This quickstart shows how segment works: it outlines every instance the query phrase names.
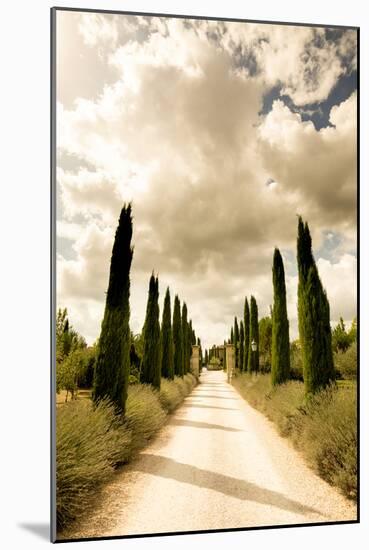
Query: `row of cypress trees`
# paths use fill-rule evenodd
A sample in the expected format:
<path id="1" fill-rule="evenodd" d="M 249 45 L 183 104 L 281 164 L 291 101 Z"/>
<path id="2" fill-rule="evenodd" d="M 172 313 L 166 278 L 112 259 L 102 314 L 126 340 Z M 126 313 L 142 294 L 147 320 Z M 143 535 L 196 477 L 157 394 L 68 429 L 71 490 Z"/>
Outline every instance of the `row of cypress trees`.
<path id="1" fill-rule="evenodd" d="M 99 341 L 94 378 L 93 398 L 95 402 L 107 397 L 114 403 L 119 411 L 124 415 L 128 389 L 130 366 L 131 333 L 129 325 L 130 311 L 130 270 L 133 256 L 132 237 L 132 217 L 131 204 L 124 204 L 121 211 L 113 245 L 110 266 L 109 280 L 104 313 Z M 152 273 L 150 279 L 145 321 L 143 329 L 144 345 L 140 377 L 141 382 L 150 384 L 156 388 L 160 388 L 161 376 L 172 380 L 175 375 L 182 376 L 190 370 L 191 345 L 196 342 L 196 336 L 191 323 L 187 321 L 187 306 L 183 302 L 182 311 L 178 296 L 175 296 L 173 322 L 172 327 L 171 316 L 170 292 L 168 287 L 166 292 L 161 327 L 159 319 L 159 280 Z"/>
<path id="2" fill-rule="evenodd" d="M 335 376 L 332 350 L 329 301 L 322 285 L 312 251 L 312 242 L 308 224 L 299 217 L 298 222 L 297 253 L 298 275 L 298 314 L 299 336 L 302 350 L 303 374 L 306 394 L 314 393 L 334 380 Z M 272 346 L 271 377 L 273 386 L 286 382 L 290 377 L 290 349 L 284 265 L 280 251 L 277 247 L 274 251 L 272 273 L 273 279 Z M 250 308 L 246 297 L 244 308 L 244 319 L 239 332 L 237 317 L 231 330 L 231 341 L 235 346 L 236 367 L 242 371 L 255 372 L 259 371 L 259 353 L 258 311 L 255 298 L 251 295 Z M 253 352 L 251 343 L 256 342 L 257 350 Z"/>
<path id="3" fill-rule="evenodd" d="M 239 327 L 237 317 L 235 317 L 233 327 L 231 327 L 231 333 L 229 342 L 233 344 L 235 348 L 235 367 L 242 372 L 253 372 L 259 370 L 259 350 L 258 352 L 259 342 L 258 311 L 257 304 L 255 297 L 251 295 L 250 302 L 250 307 L 247 297 L 245 297 L 244 306 L 244 318 L 240 322 Z M 252 351 L 252 345 L 253 341 L 256 345 L 256 350 Z"/>
<path id="4" fill-rule="evenodd" d="M 182 308 L 177 294 L 174 300 L 173 324 L 172 326 L 170 290 L 168 286 L 165 296 L 161 329 L 159 318 L 159 283 L 153 272 L 150 279 L 145 321 L 143 329 L 144 348 L 140 378 L 140 382 L 150 384 L 156 388 L 160 389 L 161 377 L 173 379 L 175 375 L 182 377 L 190 371 L 190 362 L 192 346 L 197 342 L 195 331 L 192 327 L 192 320 L 188 321 L 188 315 L 187 304 L 183 302 Z"/>

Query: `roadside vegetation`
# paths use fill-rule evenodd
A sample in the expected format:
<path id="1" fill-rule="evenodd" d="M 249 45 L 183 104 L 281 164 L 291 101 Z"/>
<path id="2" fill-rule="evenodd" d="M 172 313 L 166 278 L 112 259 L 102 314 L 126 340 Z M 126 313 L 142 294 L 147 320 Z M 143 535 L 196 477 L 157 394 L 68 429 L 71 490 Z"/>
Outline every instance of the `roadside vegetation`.
<path id="1" fill-rule="evenodd" d="M 299 217 L 297 235 L 298 301 L 297 313 L 298 317 L 299 339 L 290 342 L 283 258 L 277 247 L 274 252 L 272 273 L 273 289 L 273 304 L 270 309 L 270 316 L 258 320 L 258 310 L 255 297 L 251 295 L 250 308 L 246 296 L 244 311 L 244 327 L 249 326 L 249 330 L 244 330 L 244 342 L 240 341 L 241 336 L 237 326 L 237 317 L 231 328 L 229 343 L 233 344 L 235 352 L 235 373 L 233 384 L 247 401 L 274 422 L 283 436 L 289 437 L 308 462 L 321 477 L 341 490 L 346 497 L 357 499 L 357 335 L 356 318 L 348 330 L 342 318 L 332 331 L 330 320 L 330 308 L 327 295 L 322 285 L 312 250 L 312 242 L 308 224 Z"/>
<path id="2" fill-rule="evenodd" d="M 118 414 L 112 402 L 106 399 L 95 405 L 92 400 L 81 397 L 57 406 L 56 450 L 57 468 L 57 513 L 58 529 L 64 528 L 89 508 L 92 494 L 104 482 L 110 479 L 116 468 L 129 462 L 146 446 L 166 421 L 168 413 L 172 412 L 192 390 L 197 383 L 196 377 L 189 373 L 182 378 L 176 377 L 172 380 L 162 380 L 162 387 L 159 391 L 146 384 L 133 384 L 129 385 L 125 417 Z"/>
<path id="3" fill-rule="evenodd" d="M 308 400 L 305 399 L 303 382 L 291 381 L 272 387 L 271 374 L 253 374 L 243 373 L 233 377 L 233 385 L 246 400 L 255 408 L 264 414 L 275 423 L 280 434 L 291 439 L 294 445 L 303 455 L 309 464 L 323 479 L 340 489 L 345 496 L 352 499 L 357 498 L 357 449 L 356 384 L 332 386 L 327 387 Z"/>
<path id="4" fill-rule="evenodd" d="M 194 343 L 199 346 L 201 357 L 201 341 L 196 337 L 185 301 L 180 308 L 180 299 L 175 296 L 175 313 L 172 325 L 170 290 L 166 289 L 162 323 L 159 318 L 159 278 L 151 273 L 145 321 L 141 333 L 134 336 L 129 326 L 130 310 L 130 271 L 133 254 L 131 204 L 122 207 L 113 244 L 106 301 L 100 336 L 92 346 L 88 346 L 84 338 L 76 332 L 69 322 L 67 310 L 58 309 L 56 324 L 56 388 L 57 392 L 56 433 L 56 490 L 58 530 L 64 528 L 90 507 L 92 493 L 111 476 L 116 468 L 132 460 L 136 455 L 155 435 L 163 425 L 169 413 L 173 412 L 198 382 L 198 371 L 192 372 L 191 354 Z"/>

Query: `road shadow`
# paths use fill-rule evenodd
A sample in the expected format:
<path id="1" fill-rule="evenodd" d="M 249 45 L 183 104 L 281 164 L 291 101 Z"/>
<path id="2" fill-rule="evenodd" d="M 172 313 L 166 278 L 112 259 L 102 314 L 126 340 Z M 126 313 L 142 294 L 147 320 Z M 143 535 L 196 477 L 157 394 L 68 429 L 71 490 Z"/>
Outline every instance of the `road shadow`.
<path id="1" fill-rule="evenodd" d="M 18 526 L 19 527 L 36 535 L 41 539 L 49 541 L 50 539 L 50 527 L 48 523 L 19 523 Z"/>
<path id="2" fill-rule="evenodd" d="M 187 464 L 178 462 L 172 459 L 163 456 L 144 453 L 136 463 L 130 467 L 134 470 L 177 481 L 194 485 L 201 488 L 211 489 L 218 492 L 238 499 L 256 502 L 260 504 L 269 505 L 294 513 L 305 515 L 314 513 L 323 516 L 321 512 L 310 507 L 288 498 L 281 493 L 263 488 L 253 483 L 240 479 L 206 470 Z"/>
<path id="3" fill-rule="evenodd" d="M 181 408 L 203 408 L 210 409 L 225 410 L 236 411 L 240 410 L 232 407 L 221 407 L 208 405 L 204 405 L 199 403 L 193 403 L 195 404 L 189 403 L 184 403 Z"/>
<path id="4" fill-rule="evenodd" d="M 243 432 L 244 430 L 239 429 L 221 425 L 199 421 L 186 420 L 186 419 L 173 418 L 171 422 L 172 425 L 185 426 L 198 428 L 213 429 L 232 432 Z"/>

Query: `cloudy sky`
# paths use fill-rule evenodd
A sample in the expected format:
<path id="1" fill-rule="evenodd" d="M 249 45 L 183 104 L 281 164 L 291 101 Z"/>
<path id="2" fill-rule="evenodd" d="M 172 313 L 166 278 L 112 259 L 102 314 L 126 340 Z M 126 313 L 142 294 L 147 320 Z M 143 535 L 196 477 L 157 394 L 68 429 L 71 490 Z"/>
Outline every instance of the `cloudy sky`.
<path id="1" fill-rule="evenodd" d="M 318 268 L 330 301 L 332 321 L 353 319 L 356 306 L 356 32 L 351 30 L 117 15 L 57 11 L 57 282 L 58 306 L 67 307 L 72 324 L 91 344 L 99 334 L 107 286 L 112 242 L 122 202 L 132 200 L 134 220 L 134 255 L 131 273 L 131 327 L 135 333 L 140 331 L 144 320 L 149 277 L 153 268 L 159 276 L 162 303 L 166 285 L 186 301 L 197 334 L 205 346 L 224 341 L 235 316 L 242 316 L 244 296 L 254 294 L 258 302 L 260 317 L 268 314 L 272 298 L 271 262 L 274 246 L 280 247 L 285 263 L 291 337 L 297 337 L 297 314 L 296 237 L 297 213 L 309 221 Z"/>

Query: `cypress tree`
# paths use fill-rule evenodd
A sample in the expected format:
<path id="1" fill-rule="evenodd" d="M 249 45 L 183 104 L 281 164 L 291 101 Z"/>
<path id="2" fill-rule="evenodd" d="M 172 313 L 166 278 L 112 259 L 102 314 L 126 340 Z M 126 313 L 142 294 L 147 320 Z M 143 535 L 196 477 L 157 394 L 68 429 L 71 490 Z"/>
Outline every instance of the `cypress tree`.
<path id="1" fill-rule="evenodd" d="M 196 344 L 196 338 L 195 333 L 192 327 L 192 320 L 190 320 L 188 324 L 188 373 L 190 370 L 191 359 L 192 353 L 192 345 Z"/>
<path id="2" fill-rule="evenodd" d="M 105 310 L 99 340 L 99 350 L 96 362 L 94 382 L 93 398 L 95 402 L 102 398 L 109 397 L 124 415 L 127 395 L 130 365 L 130 334 L 129 323 L 130 309 L 129 305 L 130 287 L 130 271 L 133 253 L 131 245 L 132 227 L 131 204 L 122 206 L 118 226 L 116 230 L 110 265 L 109 283 L 106 298 Z"/>
<path id="3" fill-rule="evenodd" d="M 244 309 L 244 359 L 243 370 L 245 373 L 248 369 L 248 360 L 250 341 L 250 314 L 248 301 L 246 296 L 245 298 Z"/>
<path id="4" fill-rule="evenodd" d="M 176 294 L 174 302 L 173 323 L 173 333 L 174 355 L 174 371 L 175 375 L 183 377 L 183 347 L 182 336 L 181 315 L 181 311 L 180 300 Z"/>
<path id="5" fill-rule="evenodd" d="M 251 296 L 250 303 L 250 328 L 249 341 L 248 364 L 248 372 L 255 372 L 259 371 L 259 340 L 258 317 L 258 310 L 256 301 L 254 297 L 255 296 Z M 252 351 L 252 344 L 253 340 L 256 344 L 256 351 Z"/>
<path id="6" fill-rule="evenodd" d="M 182 306 L 182 316 L 181 320 L 182 328 L 183 355 L 183 373 L 186 374 L 189 370 L 189 330 L 187 318 L 187 307 L 185 301 Z"/>
<path id="7" fill-rule="evenodd" d="M 234 336 L 233 327 L 231 327 L 230 342 L 230 343 L 234 344 Z"/>
<path id="8" fill-rule="evenodd" d="M 161 346 L 158 298 L 159 300 L 159 286 L 158 279 L 152 274 L 150 278 L 149 291 L 144 328 L 144 344 L 141 374 L 141 382 L 149 384 L 160 390 L 161 372 Z"/>
<path id="9" fill-rule="evenodd" d="M 162 361 L 161 372 L 163 377 L 170 379 L 174 379 L 174 355 L 173 336 L 171 322 L 171 315 L 170 292 L 168 286 L 166 293 L 164 303 L 162 323 Z"/>
<path id="10" fill-rule="evenodd" d="M 297 253 L 299 281 L 298 286 L 298 311 L 299 331 L 302 350 L 304 381 L 306 394 L 311 394 L 328 385 L 335 378 L 332 347 L 332 339 L 330 323 L 330 310 L 327 295 L 322 285 L 312 252 L 312 243 L 308 224 L 303 222 L 299 216 L 298 227 Z"/>
<path id="11" fill-rule="evenodd" d="M 240 322 L 240 330 L 239 349 L 239 367 L 240 371 L 243 371 L 244 363 L 244 327 L 242 319 Z"/>
<path id="12" fill-rule="evenodd" d="M 272 384 L 275 385 L 283 383 L 289 378 L 290 370 L 290 355 L 289 332 L 289 323 L 287 315 L 286 294 L 285 277 L 283 261 L 279 250 L 276 248 L 274 252 L 273 263 L 273 278 L 274 300 L 272 312 L 272 351 L 271 372 Z"/>
<path id="13" fill-rule="evenodd" d="M 207 367 L 209 360 L 208 355 L 208 351 L 209 350 L 205 349 L 205 364 Z"/>
<path id="14" fill-rule="evenodd" d="M 235 368 L 238 368 L 239 364 L 239 330 L 237 317 L 235 317 L 234 322 L 234 343 L 235 363 Z"/>

